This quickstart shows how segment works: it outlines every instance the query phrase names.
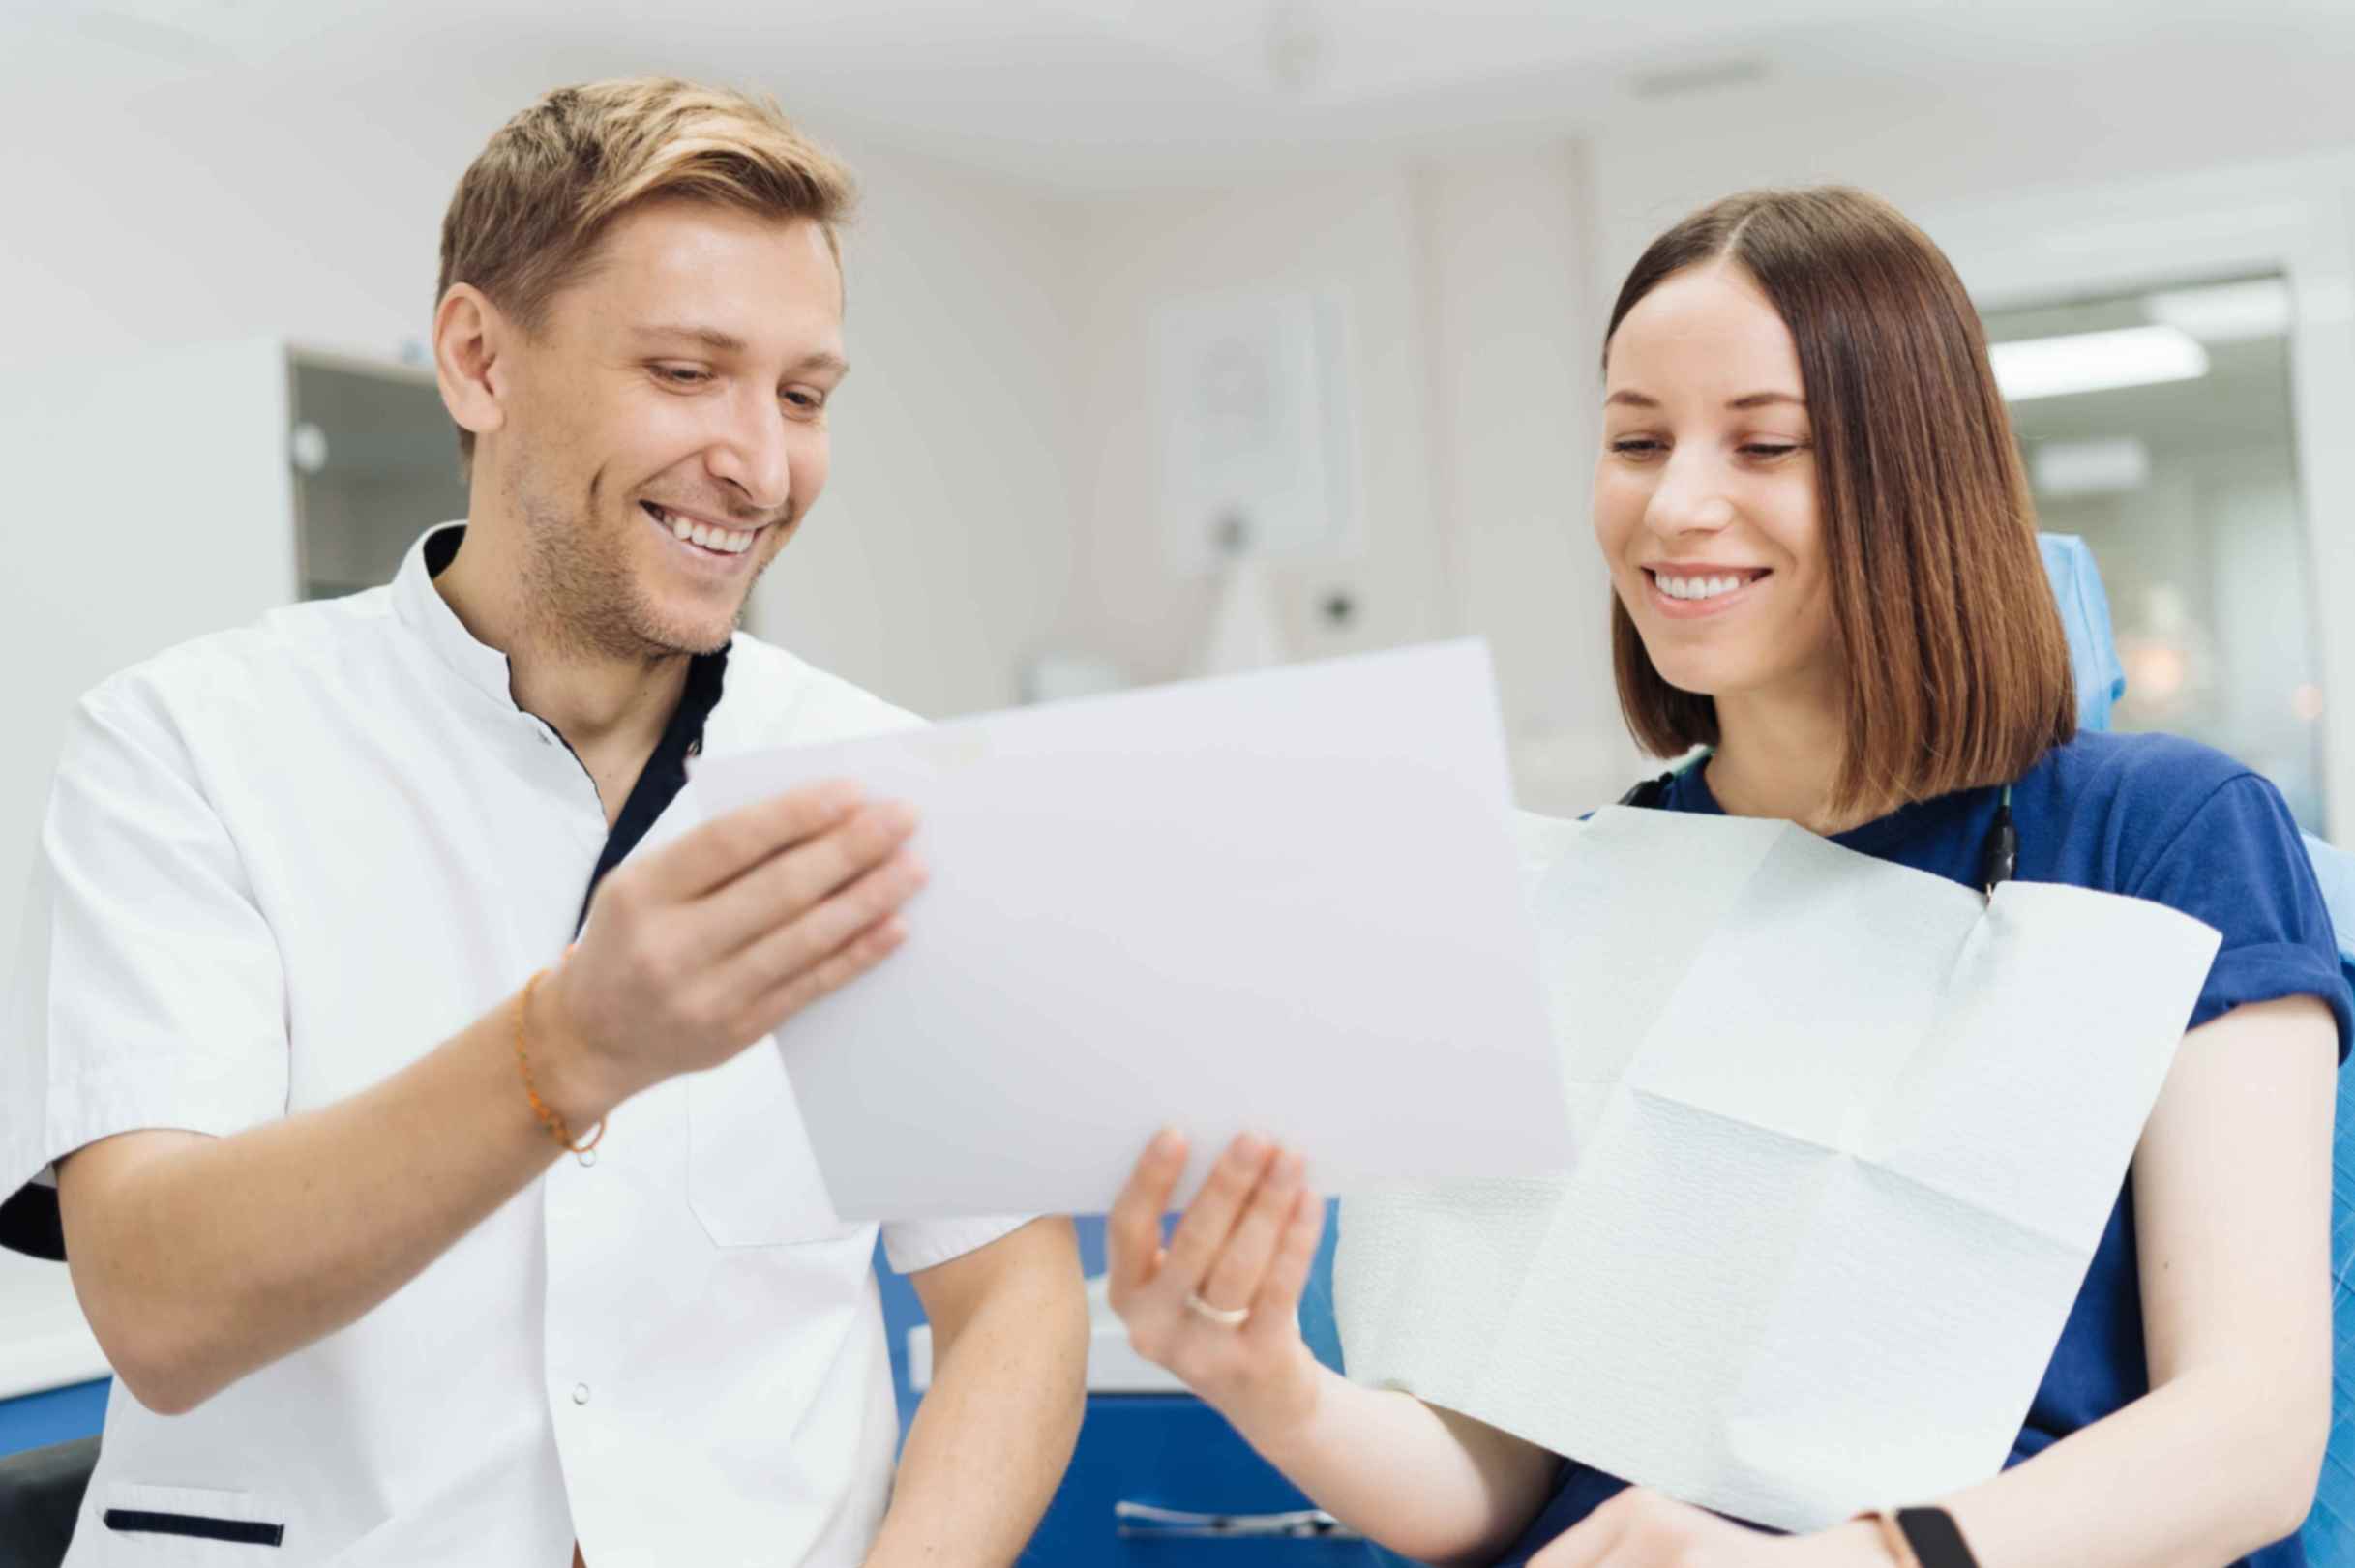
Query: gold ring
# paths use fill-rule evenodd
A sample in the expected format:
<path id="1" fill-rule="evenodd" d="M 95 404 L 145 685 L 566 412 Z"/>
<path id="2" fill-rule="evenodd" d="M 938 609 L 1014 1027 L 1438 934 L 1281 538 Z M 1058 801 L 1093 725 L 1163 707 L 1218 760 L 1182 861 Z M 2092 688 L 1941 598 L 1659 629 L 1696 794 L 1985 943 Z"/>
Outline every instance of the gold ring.
<path id="1" fill-rule="evenodd" d="M 1223 1327 L 1236 1328 L 1246 1322 L 1252 1315 L 1251 1307 L 1225 1309 L 1214 1306 L 1195 1291 L 1188 1291 L 1183 1304 L 1189 1312 Z"/>

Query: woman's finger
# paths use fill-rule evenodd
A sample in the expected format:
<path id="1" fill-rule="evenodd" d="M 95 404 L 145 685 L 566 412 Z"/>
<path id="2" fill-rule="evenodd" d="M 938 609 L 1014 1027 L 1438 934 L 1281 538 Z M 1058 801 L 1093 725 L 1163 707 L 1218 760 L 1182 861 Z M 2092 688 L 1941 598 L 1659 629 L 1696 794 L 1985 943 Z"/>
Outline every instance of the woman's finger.
<path id="1" fill-rule="evenodd" d="M 1253 1314 L 1246 1330 L 1256 1336 L 1287 1336 L 1297 1332 L 1299 1302 L 1314 1264 L 1322 1238 L 1326 1206 L 1319 1195 L 1303 1187 L 1296 1193 L 1290 1217 L 1284 1225 L 1275 1254 L 1251 1303 Z"/>
<path id="2" fill-rule="evenodd" d="M 1265 1173 L 1197 1289 L 1202 1299 L 1214 1308 L 1232 1310 L 1251 1308 L 1294 1212 L 1300 1186 L 1303 1163 L 1297 1155 L 1278 1149 L 1265 1169 Z"/>
<path id="3" fill-rule="evenodd" d="M 1187 1207 L 1168 1244 L 1163 1264 L 1154 1282 L 1157 1288 L 1176 1295 L 1196 1292 L 1228 1238 L 1274 1152 L 1266 1141 L 1245 1133 L 1235 1139 L 1213 1166 L 1200 1192 Z"/>
<path id="4" fill-rule="evenodd" d="M 1186 1139 L 1175 1128 L 1164 1128 L 1148 1145 L 1106 1218 L 1109 1291 L 1116 1310 L 1151 1280 L 1161 1243 L 1161 1221 L 1186 1163 Z"/>

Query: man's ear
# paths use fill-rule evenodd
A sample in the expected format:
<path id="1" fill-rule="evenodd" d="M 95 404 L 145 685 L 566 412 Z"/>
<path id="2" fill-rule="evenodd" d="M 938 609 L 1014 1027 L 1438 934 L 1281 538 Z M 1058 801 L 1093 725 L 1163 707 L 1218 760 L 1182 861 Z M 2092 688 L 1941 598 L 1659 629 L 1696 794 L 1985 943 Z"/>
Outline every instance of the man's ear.
<path id="1" fill-rule="evenodd" d="M 444 403 L 456 425 L 479 437 L 503 427 L 509 369 L 502 357 L 514 340 L 514 330 L 495 306 L 474 286 L 458 282 L 449 288 L 437 307 L 433 322 L 432 342 L 437 380 Z"/>

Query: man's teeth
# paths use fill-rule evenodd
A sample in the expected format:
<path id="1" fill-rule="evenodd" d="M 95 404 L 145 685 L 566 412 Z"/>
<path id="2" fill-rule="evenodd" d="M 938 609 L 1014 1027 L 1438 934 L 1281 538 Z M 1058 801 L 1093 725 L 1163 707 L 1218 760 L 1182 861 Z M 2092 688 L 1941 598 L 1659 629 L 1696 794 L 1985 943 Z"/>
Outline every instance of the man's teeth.
<path id="1" fill-rule="evenodd" d="M 1702 600 L 1715 597 L 1746 585 L 1750 578 L 1743 577 L 1678 577 L 1661 574 L 1655 575 L 1660 590 L 1671 597 L 1685 600 Z"/>
<path id="2" fill-rule="evenodd" d="M 676 538 L 721 553 L 740 553 L 749 548 L 756 537 L 754 533 L 730 530 L 670 514 L 656 508 L 657 518 L 668 526 Z"/>

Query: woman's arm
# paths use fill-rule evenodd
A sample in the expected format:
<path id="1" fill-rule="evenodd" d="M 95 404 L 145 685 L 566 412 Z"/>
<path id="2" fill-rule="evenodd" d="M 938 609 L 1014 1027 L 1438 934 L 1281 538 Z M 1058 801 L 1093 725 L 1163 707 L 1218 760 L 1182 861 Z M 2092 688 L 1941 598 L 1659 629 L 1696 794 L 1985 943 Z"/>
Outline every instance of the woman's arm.
<path id="1" fill-rule="evenodd" d="M 2013 1469 L 1956 1495 L 1948 1504 L 1985 1568 L 2114 1568 L 2223 1563 L 2298 1530 L 2310 1505 L 2329 1431 L 2331 1385 L 2329 1240 L 2336 1042 L 2332 1018 L 2320 1000 L 2301 995 L 2239 1008 L 2187 1035 L 2135 1157 L 2133 1193 L 2151 1394 Z"/>
<path id="2" fill-rule="evenodd" d="M 1468 1418 L 1425 1405 L 1405 1393 L 1360 1388 L 1318 1363 L 1300 1336 L 1297 1309 L 1318 1249 L 1324 1206 L 1303 1185 L 1299 1158 L 1246 1137 L 1228 1148 L 1163 1248 L 1161 1223 L 1186 1160 L 1182 1139 L 1167 1133 L 1149 1148 L 1108 1218 L 1110 1296 L 1139 1352 L 1177 1374 L 1321 1507 L 1386 1547 L 1419 1561 L 1439 1564 L 1487 1561 L 1512 1541 L 1541 1508 L 1559 1463 L 1549 1452 Z M 1250 1311 L 1246 1321 L 1225 1324 L 1187 1305 L 1189 1295 L 1214 1309 Z"/>
<path id="3" fill-rule="evenodd" d="M 2134 1159 L 2135 1213 L 2151 1393 L 2017 1466 L 1943 1500 L 1982 1568 L 2214 1568 L 2298 1530 L 2310 1507 L 2328 1433 L 2331 1369 L 2328 1241 L 2336 1039 L 2331 1016 L 2318 999 L 2302 996 L 2243 1006 L 2187 1035 Z M 1587 1519 L 1534 1558 L 1533 1568 L 1797 1568 L 1884 1561 L 1870 1527 L 1850 1526 L 1797 1540 L 1769 1541 L 1651 1494 L 1631 1493 Z"/>

